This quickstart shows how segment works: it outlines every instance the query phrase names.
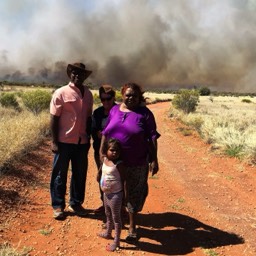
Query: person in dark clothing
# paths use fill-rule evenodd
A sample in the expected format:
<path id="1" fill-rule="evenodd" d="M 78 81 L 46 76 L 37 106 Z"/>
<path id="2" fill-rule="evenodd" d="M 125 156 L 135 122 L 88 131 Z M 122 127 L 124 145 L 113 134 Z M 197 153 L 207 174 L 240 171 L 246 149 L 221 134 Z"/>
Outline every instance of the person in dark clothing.
<path id="1" fill-rule="evenodd" d="M 116 104 L 115 101 L 115 91 L 111 85 L 105 84 L 106 85 L 102 85 L 99 89 L 99 96 L 102 104 L 103 105 L 94 110 L 92 117 L 92 126 L 91 133 L 93 141 L 94 157 L 97 168 L 98 169 L 100 168 L 101 164 L 99 153 L 100 146 L 101 142 L 101 137 L 102 137 L 101 133 L 104 127 L 110 111 L 112 107 Z M 102 205 L 93 212 L 96 214 L 104 214 L 103 193 L 99 185 L 100 194 L 100 198 L 102 202 Z"/>

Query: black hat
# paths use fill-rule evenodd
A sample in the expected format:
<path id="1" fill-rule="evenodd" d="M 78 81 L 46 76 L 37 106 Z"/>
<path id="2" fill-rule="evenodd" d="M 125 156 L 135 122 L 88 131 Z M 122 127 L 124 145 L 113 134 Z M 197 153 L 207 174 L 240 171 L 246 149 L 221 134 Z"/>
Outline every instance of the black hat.
<path id="1" fill-rule="evenodd" d="M 102 85 L 99 89 L 99 95 L 100 97 L 102 93 L 108 94 L 113 97 L 115 97 L 115 93 L 116 95 L 115 91 L 112 86 L 108 84 L 106 84 Z"/>
<path id="2" fill-rule="evenodd" d="M 92 71 L 86 69 L 86 66 L 82 63 L 75 63 L 71 64 L 68 64 L 67 69 L 67 74 L 70 79 L 71 73 L 74 70 L 78 70 L 84 72 L 85 76 L 85 79 L 91 75 Z"/>

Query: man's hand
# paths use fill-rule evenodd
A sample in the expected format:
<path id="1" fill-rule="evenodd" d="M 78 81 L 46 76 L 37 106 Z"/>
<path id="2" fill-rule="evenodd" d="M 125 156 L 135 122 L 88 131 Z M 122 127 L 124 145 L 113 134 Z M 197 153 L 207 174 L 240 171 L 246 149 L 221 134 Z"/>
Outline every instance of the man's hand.
<path id="1" fill-rule="evenodd" d="M 58 153 L 59 149 L 58 148 L 58 143 L 56 142 L 52 142 L 52 148 L 51 148 L 53 153 L 56 153 L 54 154 Z"/>

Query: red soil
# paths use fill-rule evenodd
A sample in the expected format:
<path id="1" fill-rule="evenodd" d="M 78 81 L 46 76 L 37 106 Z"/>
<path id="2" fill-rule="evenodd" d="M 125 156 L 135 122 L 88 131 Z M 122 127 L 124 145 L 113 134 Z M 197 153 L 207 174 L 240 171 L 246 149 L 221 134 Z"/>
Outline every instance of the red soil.
<path id="1" fill-rule="evenodd" d="M 182 125 L 168 117 L 169 102 L 155 104 L 150 106 L 156 117 L 158 129 L 162 136 L 159 140 L 159 158 L 160 170 L 156 177 L 149 178 L 150 191 L 145 206 L 138 219 L 138 234 L 140 238 L 137 245 L 130 245 L 124 242 L 127 232 L 127 222 L 122 232 L 121 249 L 118 254 L 125 255 L 212 255 L 245 256 L 256 255 L 256 209 L 255 202 L 256 168 L 245 164 L 236 159 L 217 155 L 211 151 L 210 146 L 201 141 L 195 133 L 190 136 L 183 136 L 179 129 Z M 101 229 L 102 220 L 91 212 L 100 205 L 95 165 L 93 159 L 93 149 L 89 154 L 89 166 L 84 207 L 90 211 L 89 215 L 83 218 L 75 216 L 70 213 L 64 221 L 57 221 L 52 218 L 52 210 L 50 204 L 49 187 L 52 159 L 49 141 L 45 141 L 37 150 L 28 154 L 27 158 L 17 164 L 0 177 L 0 243 L 8 242 L 19 250 L 25 247 L 31 247 L 30 255 L 112 255 L 104 250 L 107 241 L 96 236 Z"/>

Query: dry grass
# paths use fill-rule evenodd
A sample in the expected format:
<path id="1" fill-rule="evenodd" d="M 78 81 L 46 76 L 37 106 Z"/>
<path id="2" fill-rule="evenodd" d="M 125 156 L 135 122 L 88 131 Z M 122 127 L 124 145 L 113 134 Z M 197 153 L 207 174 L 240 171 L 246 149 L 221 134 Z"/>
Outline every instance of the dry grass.
<path id="1" fill-rule="evenodd" d="M 171 110 L 171 114 L 177 117 L 186 124 L 193 127 L 197 130 L 204 140 L 213 145 L 213 148 L 218 149 L 225 152 L 229 155 L 239 157 L 254 162 L 256 159 L 256 121 L 255 117 L 256 111 L 256 98 L 247 98 L 251 103 L 243 102 L 246 97 L 217 97 L 201 96 L 199 105 L 196 112 L 186 115 L 173 109 Z"/>
<path id="2" fill-rule="evenodd" d="M 0 139 L 0 167 L 11 162 L 15 160 L 35 146 L 38 145 L 49 131 L 49 112 L 43 112 L 36 116 L 28 111 L 16 112 L 11 109 L 0 108 L 0 128 L 1 132 Z"/>
<path id="3" fill-rule="evenodd" d="M 26 256 L 30 255 L 29 253 L 32 249 L 33 248 L 29 248 L 25 247 L 21 249 L 20 250 L 19 246 L 16 248 L 12 247 L 10 244 L 6 243 L 3 243 L 5 244 L 0 245 L 0 256 Z"/>

